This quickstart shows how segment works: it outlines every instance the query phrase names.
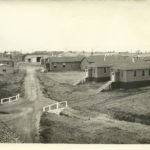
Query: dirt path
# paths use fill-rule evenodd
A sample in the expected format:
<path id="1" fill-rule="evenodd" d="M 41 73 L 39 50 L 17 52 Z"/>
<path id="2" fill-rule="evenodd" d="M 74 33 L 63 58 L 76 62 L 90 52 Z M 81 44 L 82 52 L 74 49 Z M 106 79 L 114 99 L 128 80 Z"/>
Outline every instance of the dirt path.
<path id="1" fill-rule="evenodd" d="M 10 113 L 3 115 L 4 114 L 0 114 L 0 119 L 8 124 L 9 127 L 17 133 L 20 137 L 21 141 L 22 141 L 25 143 L 39 143 L 39 130 L 40 114 L 41 116 L 43 106 L 56 102 L 50 99 L 46 98 L 45 98 L 41 90 L 39 81 L 36 76 L 36 70 L 40 67 L 35 66 L 31 66 L 27 65 L 22 67 L 26 70 L 26 75 L 24 84 L 25 88 L 25 97 L 19 101 L 14 103 L 6 104 L 0 108 L 2 109 L 9 112 Z"/>
<path id="2" fill-rule="evenodd" d="M 27 66 L 26 68 L 27 74 L 25 80 L 25 94 L 26 100 L 28 100 L 31 104 L 31 109 L 32 109 L 31 113 L 28 113 L 25 118 L 24 120 L 25 132 L 24 131 L 25 135 L 24 140 L 26 142 L 30 142 L 34 143 L 39 142 L 39 125 L 40 117 L 42 109 L 42 107 L 48 104 L 50 104 L 54 102 L 53 100 L 48 99 L 44 97 L 42 92 L 40 88 L 40 84 L 38 79 L 36 77 L 36 71 L 37 67 L 31 66 Z"/>

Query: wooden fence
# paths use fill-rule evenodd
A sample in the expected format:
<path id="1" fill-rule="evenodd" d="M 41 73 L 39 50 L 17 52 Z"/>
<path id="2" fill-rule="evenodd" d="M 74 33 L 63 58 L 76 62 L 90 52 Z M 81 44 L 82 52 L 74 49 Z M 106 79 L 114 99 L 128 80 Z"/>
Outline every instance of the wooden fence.
<path id="1" fill-rule="evenodd" d="M 48 105 L 44 107 L 43 108 L 43 112 L 49 112 L 56 113 L 61 111 L 65 108 L 68 107 L 67 101 L 62 101 L 64 102 L 59 102 L 49 105 Z"/>
<path id="2" fill-rule="evenodd" d="M 19 100 L 20 96 L 20 94 L 16 94 L 18 95 L 7 98 L 2 98 L 1 100 L 1 104 L 8 102 L 10 103 L 10 102 Z"/>

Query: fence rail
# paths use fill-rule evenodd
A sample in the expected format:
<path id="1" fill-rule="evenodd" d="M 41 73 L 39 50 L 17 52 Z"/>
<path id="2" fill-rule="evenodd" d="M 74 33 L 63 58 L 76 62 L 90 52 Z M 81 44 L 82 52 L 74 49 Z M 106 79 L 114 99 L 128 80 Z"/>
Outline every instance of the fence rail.
<path id="1" fill-rule="evenodd" d="M 19 100 L 20 96 L 20 94 L 16 94 L 18 95 L 7 98 L 2 98 L 0 102 L 2 103 L 0 104 L 6 103 L 4 102 L 9 102 L 10 104 L 10 102 Z"/>
<path id="2" fill-rule="evenodd" d="M 50 112 L 55 111 L 66 108 L 67 107 L 68 107 L 67 101 L 62 101 L 64 102 L 59 102 L 49 105 L 43 107 L 43 112 Z"/>

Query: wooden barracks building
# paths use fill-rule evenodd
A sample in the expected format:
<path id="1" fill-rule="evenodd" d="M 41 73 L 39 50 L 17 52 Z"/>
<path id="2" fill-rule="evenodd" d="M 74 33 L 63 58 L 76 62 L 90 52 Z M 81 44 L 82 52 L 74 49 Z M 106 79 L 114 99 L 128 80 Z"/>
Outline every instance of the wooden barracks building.
<path id="1" fill-rule="evenodd" d="M 150 63 L 146 63 L 142 62 L 138 63 L 139 62 L 135 63 L 127 63 L 123 65 L 119 65 L 112 68 L 110 76 L 111 76 L 111 80 L 113 81 L 112 86 L 112 88 L 132 88 L 146 86 L 150 86 Z"/>
<path id="2" fill-rule="evenodd" d="M 78 71 L 81 70 L 81 62 L 83 59 L 83 57 L 49 57 L 51 58 L 47 58 L 45 62 L 45 66 L 44 64 L 46 71 L 50 72 L 51 71 L 69 71 L 73 70 L 76 71 L 74 70 Z"/>
<path id="3" fill-rule="evenodd" d="M 138 60 L 127 57 L 113 56 L 106 57 L 104 56 L 96 56 L 95 58 L 75 57 L 50 57 L 46 59 L 45 60 L 44 66 L 46 70 L 46 71 L 50 72 L 51 71 L 72 71 L 70 70 L 77 71 L 86 70 L 86 81 L 94 81 L 98 82 L 107 81 L 111 81 L 111 87 L 114 88 L 131 88 L 150 85 L 150 63 L 142 60 Z"/>
<path id="4" fill-rule="evenodd" d="M 116 61 L 113 59 L 108 59 L 104 61 L 99 62 L 99 64 L 97 64 L 95 63 L 90 65 L 86 71 L 87 76 L 86 80 L 89 81 L 103 82 L 104 81 L 112 81 L 111 87 L 114 88 L 132 88 L 144 86 L 150 86 L 150 62 L 145 62 L 141 60 L 136 60 L 127 58 L 125 59 L 117 59 L 117 61 Z"/>
<path id="5" fill-rule="evenodd" d="M 87 76 L 87 81 L 94 81 L 98 82 L 110 80 L 110 71 L 112 67 L 118 64 L 122 64 L 126 63 L 130 61 L 130 62 L 133 61 L 129 58 L 127 58 L 116 56 L 111 56 L 107 57 L 101 56 L 99 59 L 97 58 L 92 61 L 95 63 L 91 63 L 89 64 L 87 69 L 86 70 L 87 74 L 88 78 Z"/>
<path id="6" fill-rule="evenodd" d="M 41 64 L 43 59 L 50 57 L 48 55 L 40 54 L 28 54 L 24 56 L 24 61 L 30 63 L 36 63 Z"/>

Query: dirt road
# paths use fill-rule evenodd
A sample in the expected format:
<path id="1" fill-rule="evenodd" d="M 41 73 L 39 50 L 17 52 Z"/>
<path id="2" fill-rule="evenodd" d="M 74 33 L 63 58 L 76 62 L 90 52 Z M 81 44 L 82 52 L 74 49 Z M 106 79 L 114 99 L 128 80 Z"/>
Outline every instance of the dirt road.
<path id="1" fill-rule="evenodd" d="M 36 69 L 38 69 L 37 67 L 31 66 L 26 66 L 26 70 L 27 74 L 25 80 L 25 96 L 26 100 L 30 103 L 30 107 L 27 108 L 31 110 L 30 113 L 26 114 L 26 118 L 25 116 L 23 123 L 24 121 L 24 127 L 25 125 L 24 132 L 24 141 L 27 142 L 39 142 L 39 126 L 40 116 L 43 106 L 53 103 L 54 103 L 54 101 L 46 98 L 43 95 L 41 90 L 39 81 L 36 77 Z"/>
<path id="2" fill-rule="evenodd" d="M 7 110 L 6 109 L 10 110 L 10 106 L 11 108 L 13 113 L 9 113 L 8 115 L 1 115 L 0 118 L 5 122 L 20 136 L 21 140 L 25 143 L 39 143 L 39 125 L 40 117 L 42 110 L 43 106 L 53 103 L 54 103 L 54 101 L 50 99 L 48 99 L 44 97 L 40 88 L 40 84 L 38 79 L 36 77 L 36 69 L 40 68 L 36 66 L 30 66 L 28 65 L 23 67 L 26 71 L 26 75 L 24 84 L 25 88 L 25 95 L 24 99 L 21 100 L 21 102 L 16 102 L 13 104 L 9 104 L 4 106 L 5 108 L 3 109 Z"/>

